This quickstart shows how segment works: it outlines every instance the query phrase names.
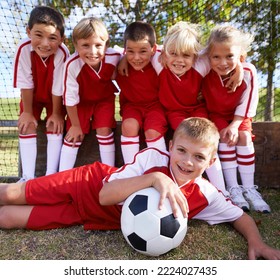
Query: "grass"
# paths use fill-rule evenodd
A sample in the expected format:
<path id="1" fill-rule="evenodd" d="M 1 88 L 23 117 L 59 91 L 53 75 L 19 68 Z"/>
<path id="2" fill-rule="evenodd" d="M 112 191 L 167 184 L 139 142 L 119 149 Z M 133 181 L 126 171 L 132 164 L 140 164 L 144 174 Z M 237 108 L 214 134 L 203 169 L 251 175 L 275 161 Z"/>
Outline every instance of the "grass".
<path id="1" fill-rule="evenodd" d="M 188 224 L 188 231 L 184 240 L 180 246 L 166 254 L 155 258 L 148 257 L 133 250 L 126 242 L 122 235 L 121 231 L 84 231 L 82 226 L 78 226 L 69 228 L 43 231 L 13 230 L 0 230 L 0 259 L 3 260 L 109 260 L 147 260 L 151 259 L 166 260 L 242 260 L 247 259 L 247 244 L 244 238 L 232 228 L 229 224 L 225 224 L 210 226 L 204 222 L 196 220 L 190 220 Z M 257 224 L 265 242 L 271 246 L 280 249 L 280 190 L 272 189 L 262 189 L 263 196 L 273 209 L 272 213 L 267 215 L 254 212 L 249 213 L 255 220 Z"/>

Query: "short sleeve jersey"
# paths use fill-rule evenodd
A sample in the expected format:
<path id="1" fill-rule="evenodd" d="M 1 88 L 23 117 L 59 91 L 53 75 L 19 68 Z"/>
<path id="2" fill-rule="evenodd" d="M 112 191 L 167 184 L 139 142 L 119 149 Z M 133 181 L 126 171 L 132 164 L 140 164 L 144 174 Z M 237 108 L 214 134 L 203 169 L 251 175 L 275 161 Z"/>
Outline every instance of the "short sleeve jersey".
<path id="1" fill-rule="evenodd" d="M 116 80 L 121 90 L 120 95 L 120 106 L 130 103 L 137 104 L 144 106 L 147 104 L 149 105 L 156 102 L 159 102 L 158 94 L 159 86 L 159 81 L 158 76 L 153 67 L 151 63 L 150 63 L 142 69 L 137 71 L 129 65 L 128 66 L 129 77 L 117 74 Z"/>
<path id="2" fill-rule="evenodd" d="M 224 86 L 227 80 L 223 81 L 219 75 L 212 69 L 207 76 L 203 80 L 202 92 L 207 104 L 207 109 L 209 113 L 210 118 L 214 117 L 218 117 L 227 120 L 232 120 L 235 115 L 241 116 L 245 118 L 250 118 L 255 116 L 258 103 L 258 89 L 256 68 L 250 63 L 242 63 L 244 71 L 244 78 L 242 84 L 232 93 L 228 92 L 228 89 Z"/>
<path id="3" fill-rule="evenodd" d="M 62 77 L 64 64 L 69 55 L 67 47 L 63 44 L 60 45 L 56 53 L 46 58 L 41 58 L 32 48 L 30 39 L 28 38 L 22 40 L 17 49 L 14 60 L 14 68 L 13 85 L 15 88 L 30 89 L 34 89 L 34 98 L 37 102 L 48 103 L 52 102 L 52 94 L 58 96 L 62 96 Z"/>
<path id="4" fill-rule="evenodd" d="M 118 91 L 112 80 L 113 75 L 117 64 L 121 55 L 111 48 L 108 48 L 97 72 L 82 60 L 77 52 L 70 56 L 65 64 L 63 76 L 63 88 L 64 104 L 67 106 L 74 106 L 80 103 L 82 104 L 95 103 L 103 100 L 114 99 L 116 94 L 114 93 Z"/>
<path id="5" fill-rule="evenodd" d="M 230 200 L 225 198 L 221 192 L 208 181 L 201 177 L 199 177 L 192 181 L 180 186 L 178 186 L 188 200 L 189 208 L 189 219 L 198 219 L 203 220 L 210 224 L 215 224 L 234 221 L 242 215 L 243 211 L 238 207 L 232 204 Z M 133 163 L 125 165 L 105 178 L 105 181 L 110 181 L 116 179 L 127 178 L 146 174 L 157 171 L 161 172 L 165 174 L 175 181 L 169 166 L 169 154 L 166 152 L 162 152 L 154 148 L 149 148 L 142 150 L 137 154 Z"/>
<path id="6" fill-rule="evenodd" d="M 199 57 L 196 61 L 193 67 L 190 69 L 183 75 L 179 77 L 173 73 L 167 68 L 164 68 L 158 61 L 158 59 L 161 51 L 157 51 L 152 60 L 153 65 L 156 70 L 160 80 L 159 98 L 162 105 L 169 111 L 180 111 L 182 110 L 188 112 L 200 107 L 205 107 L 204 103 L 199 97 L 203 77 L 209 72 L 210 68 L 208 60 L 204 57 Z"/>

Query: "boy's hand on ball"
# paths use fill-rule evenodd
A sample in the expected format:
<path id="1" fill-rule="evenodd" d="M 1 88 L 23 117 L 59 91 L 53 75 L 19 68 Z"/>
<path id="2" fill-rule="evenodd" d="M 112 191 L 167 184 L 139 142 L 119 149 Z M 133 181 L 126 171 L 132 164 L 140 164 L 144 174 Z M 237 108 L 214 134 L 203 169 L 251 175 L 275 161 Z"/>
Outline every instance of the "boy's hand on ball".
<path id="1" fill-rule="evenodd" d="M 189 210 L 187 201 L 185 197 L 178 186 L 166 175 L 160 172 L 156 172 L 155 180 L 153 184 L 152 185 L 158 190 L 160 194 L 159 209 L 161 209 L 164 203 L 164 201 L 167 197 L 169 199 L 173 213 L 175 217 L 178 217 L 178 211 L 179 211 L 178 207 L 180 207 L 183 215 L 187 218 Z"/>

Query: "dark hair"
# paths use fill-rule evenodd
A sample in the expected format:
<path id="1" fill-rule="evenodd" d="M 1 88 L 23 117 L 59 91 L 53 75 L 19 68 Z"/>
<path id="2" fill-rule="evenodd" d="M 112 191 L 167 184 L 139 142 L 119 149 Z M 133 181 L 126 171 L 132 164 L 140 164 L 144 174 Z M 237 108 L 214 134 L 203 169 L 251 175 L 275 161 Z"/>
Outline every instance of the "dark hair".
<path id="1" fill-rule="evenodd" d="M 59 11 L 47 6 L 37 6 L 30 12 L 30 17 L 28 22 L 28 26 L 30 30 L 33 28 L 34 24 L 42 24 L 51 25 L 55 27 L 55 28 L 59 30 L 61 37 L 64 37 L 65 25 L 64 19 L 62 15 Z"/>
<path id="2" fill-rule="evenodd" d="M 127 39 L 135 42 L 145 39 L 147 39 L 153 48 L 156 43 L 156 36 L 154 28 L 149 24 L 141 21 L 137 21 L 128 25 L 124 33 L 124 46 L 126 46 Z"/>

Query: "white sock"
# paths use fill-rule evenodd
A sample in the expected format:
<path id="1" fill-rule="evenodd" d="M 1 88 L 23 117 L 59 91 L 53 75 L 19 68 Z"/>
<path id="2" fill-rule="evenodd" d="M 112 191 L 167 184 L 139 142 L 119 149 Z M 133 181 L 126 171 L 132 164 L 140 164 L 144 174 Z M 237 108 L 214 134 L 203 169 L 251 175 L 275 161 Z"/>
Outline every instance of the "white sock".
<path id="1" fill-rule="evenodd" d="M 235 146 L 231 147 L 224 143 L 220 143 L 219 146 L 219 150 L 218 152 L 220 160 L 222 167 L 224 177 L 226 184 L 227 187 L 230 187 L 239 186 L 237 178 L 237 167 L 236 152 L 236 148 Z"/>
<path id="2" fill-rule="evenodd" d="M 47 133 L 47 166 L 46 175 L 53 174 L 57 172 L 58 170 L 60 157 L 62 145 L 62 141 L 63 137 L 62 134 L 56 135 L 58 134 Z"/>
<path id="3" fill-rule="evenodd" d="M 76 147 L 72 147 L 72 143 L 68 142 L 64 139 L 64 141 L 61 150 L 60 160 L 59 167 L 59 171 L 62 171 L 70 169 L 74 167 L 76 160 L 78 151 L 81 144 L 81 142 L 77 142 L 75 146 Z"/>
<path id="4" fill-rule="evenodd" d="M 221 163 L 218 156 L 217 154 L 215 162 L 208 168 L 205 171 L 210 182 L 220 190 L 225 194 L 223 195 L 229 195 L 229 194 L 226 189 L 225 184 L 222 168 Z"/>
<path id="5" fill-rule="evenodd" d="M 148 147 L 153 147 L 159 149 L 160 151 L 164 151 L 168 150 L 166 148 L 165 138 L 162 136 L 159 137 L 154 139 L 146 139 L 147 148 Z"/>
<path id="6" fill-rule="evenodd" d="M 110 166 L 115 166 L 115 149 L 114 134 L 113 131 L 110 135 L 106 136 L 96 135 L 99 145 L 99 147 L 101 162 Z"/>
<path id="7" fill-rule="evenodd" d="M 255 164 L 255 152 L 254 148 L 253 143 L 251 145 L 247 146 L 238 146 L 236 147 L 238 168 L 243 187 L 245 188 L 249 188 L 254 186 L 254 182 Z"/>
<path id="8" fill-rule="evenodd" d="M 36 161 L 37 155 L 37 134 L 33 134 L 25 135 L 20 134 L 19 137 L 19 142 L 20 152 L 22 171 L 22 178 L 26 180 L 33 179 L 35 176 Z"/>
<path id="9" fill-rule="evenodd" d="M 121 147 L 123 158 L 125 164 L 133 162 L 133 161 L 135 154 L 139 152 L 140 147 L 139 140 L 139 136 L 132 137 L 128 137 L 121 135 Z"/>

